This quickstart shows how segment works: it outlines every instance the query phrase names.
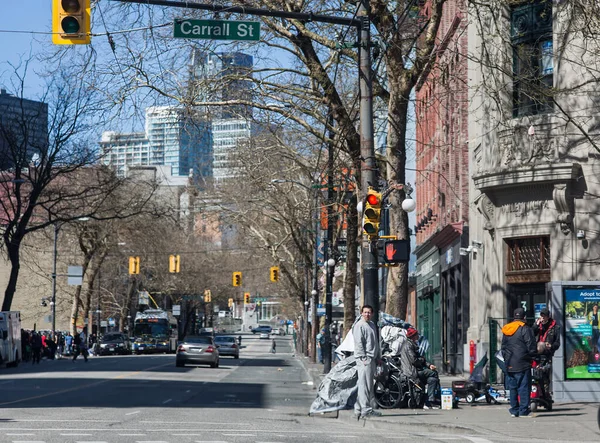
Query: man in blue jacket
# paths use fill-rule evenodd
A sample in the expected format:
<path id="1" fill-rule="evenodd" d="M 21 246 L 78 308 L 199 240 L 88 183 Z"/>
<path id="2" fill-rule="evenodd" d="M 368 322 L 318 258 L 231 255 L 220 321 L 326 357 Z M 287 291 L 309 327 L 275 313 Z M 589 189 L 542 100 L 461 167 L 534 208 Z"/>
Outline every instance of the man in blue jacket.
<path id="1" fill-rule="evenodd" d="M 530 417 L 531 363 L 532 359 L 537 353 L 535 338 L 532 329 L 525 322 L 525 312 L 523 308 L 517 308 L 514 312 L 514 321 L 507 324 L 502 328 L 503 337 L 502 342 L 502 351 L 506 365 L 505 384 L 505 388 L 510 391 L 510 407 L 509 411 L 512 417 Z"/>

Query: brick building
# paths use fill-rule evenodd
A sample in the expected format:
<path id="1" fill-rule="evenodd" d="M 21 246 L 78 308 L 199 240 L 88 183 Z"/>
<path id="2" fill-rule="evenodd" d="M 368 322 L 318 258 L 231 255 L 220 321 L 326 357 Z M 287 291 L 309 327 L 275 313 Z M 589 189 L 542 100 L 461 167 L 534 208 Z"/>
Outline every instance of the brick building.
<path id="1" fill-rule="evenodd" d="M 465 0 L 453 0 L 446 3 L 438 34 L 437 57 L 417 85 L 416 102 L 416 169 L 416 224 L 413 229 L 416 234 L 417 278 L 417 322 L 420 332 L 428 338 L 431 344 L 429 358 L 449 373 L 462 372 L 464 365 L 464 353 L 469 317 L 469 305 L 468 192 L 468 140 L 467 39 L 467 6 Z M 429 12 L 427 3 L 422 11 L 426 16 Z"/>

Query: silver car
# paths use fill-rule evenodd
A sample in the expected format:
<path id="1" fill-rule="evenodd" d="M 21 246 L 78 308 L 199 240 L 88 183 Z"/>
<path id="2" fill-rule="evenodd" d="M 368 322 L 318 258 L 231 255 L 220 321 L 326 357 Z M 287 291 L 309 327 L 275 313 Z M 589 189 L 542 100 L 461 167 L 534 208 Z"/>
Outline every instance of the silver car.
<path id="1" fill-rule="evenodd" d="M 180 343 L 177 349 L 176 360 L 176 367 L 182 367 L 188 364 L 208 364 L 213 368 L 219 367 L 219 351 L 212 336 L 188 336 Z"/>
<path id="2" fill-rule="evenodd" d="M 218 347 L 220 356 L 226 356 L 224 355 L 233 356 L 235 359 L 239 359 L 239 347 L 234 337 L 226 336 L 215 336 L 215 343 Z"/>

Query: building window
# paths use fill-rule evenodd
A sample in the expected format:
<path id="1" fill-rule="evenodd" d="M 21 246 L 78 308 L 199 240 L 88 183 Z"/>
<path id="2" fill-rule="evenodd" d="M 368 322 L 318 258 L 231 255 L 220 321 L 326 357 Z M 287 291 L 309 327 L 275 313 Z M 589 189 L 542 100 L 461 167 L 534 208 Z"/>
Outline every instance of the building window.
<path id="1" fill-rule="evenodd" d="M 552 2 L 548 0 L 539 0 L 521 4 L 513 7 L 511 13 L 511 43 L 513 51 L 513 117 L 520 117 L 551 112 L 553 108 L 552 94 L 553 80 L 553 51 L 552 28 Z"/>
<path id="2" fill-rule="evenodd" d="M 508 283 L 542 282 L 549 281 L 551 264 L 550 253 L 550 238 L 546 236 L 542 237 L 535 237 L 511 239 L 505 240 L 507 245 L 507 270 L 506 274 Z"/>

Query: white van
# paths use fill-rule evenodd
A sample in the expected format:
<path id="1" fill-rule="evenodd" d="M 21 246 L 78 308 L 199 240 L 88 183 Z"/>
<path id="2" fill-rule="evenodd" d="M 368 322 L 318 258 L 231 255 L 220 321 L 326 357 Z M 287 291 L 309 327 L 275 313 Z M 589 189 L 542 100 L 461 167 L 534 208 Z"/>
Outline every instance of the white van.
<path id="1" fill-rule="evenodd" d="M 13 366 L 17 366 L 21 360 L 22 357 L 21 352 L 21 325 L 20 312 L 16 311 L 2 311 L 0 314 L 0 365 Z"/>

